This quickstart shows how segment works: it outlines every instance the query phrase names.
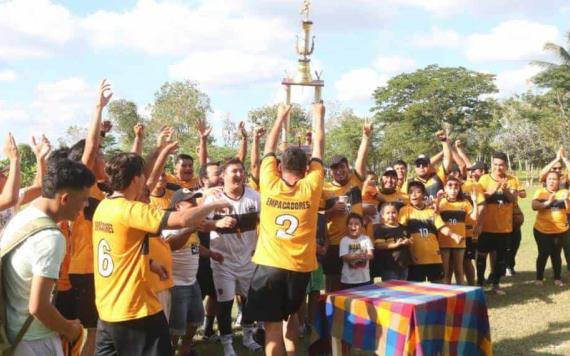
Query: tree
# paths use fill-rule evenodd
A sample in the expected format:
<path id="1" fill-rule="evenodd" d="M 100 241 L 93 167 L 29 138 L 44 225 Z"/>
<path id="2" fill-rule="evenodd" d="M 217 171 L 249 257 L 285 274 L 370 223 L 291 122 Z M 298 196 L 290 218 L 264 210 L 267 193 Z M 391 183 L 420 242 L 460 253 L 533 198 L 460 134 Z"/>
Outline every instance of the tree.
<path id="1" fill-rule="evenodd" d="M 138 114 L 137 105 L 133 102 L 123 99 L 111 101 L 108 107 L 108 114 L 113 126 L 113 131 L 118 133 L 121 137 L 120 148 L 126 151 L 130 150 L 135 138 L 133 127 L 139 122 L 146 124 L 144 119 Z"/>
<path id="2" fill-rule="evenodd" d="M 419 153 L 433 153 L 440 149 L 440 144 L 433 137 L 434 133 L 439 130 L 444 122 L 452 125 L 454 134 L 463 137 L 472 136 L 474 132 L 490 126 L 494 120 L 495 112 L 498 108 L 498 103 L 488 95 L 498 91 L 494 81 L 495 75 L 472 71 L 462 67 L 441 68 L 436 65 L 430 65 L 411 73 L 403 73 L 389 80 L 386 86 L 377 88 L 374 92 L 375 106 L 370 110 L 374 113 L 376 122 L 386 125 L 385 130 L 389 133 L 380 148 L 383 152 L 404 155 L 397 157 L 389 155 L 390 159 L 404 159 L 410 161 Z M 397 136 L 399 141 L 394 141 Z"/>
<path id="3" fill-rule="evenodd" d="M 293 104 L 290 113 L 290 123 L 289 142 L 292 143 L 302 144 L 304 139 L 304 135 L 306 131 L 311 129 L 311 117 L 308 112 L 303 109 L 299 104 Z M 248 121 L 252 127 L 264 127 L 268 132 L 271 128 L 277 116 L 278 104 L 274 105 L 268 105 L 248 111 Z M 263 141 L 261 145 L 263 148 Z"/>

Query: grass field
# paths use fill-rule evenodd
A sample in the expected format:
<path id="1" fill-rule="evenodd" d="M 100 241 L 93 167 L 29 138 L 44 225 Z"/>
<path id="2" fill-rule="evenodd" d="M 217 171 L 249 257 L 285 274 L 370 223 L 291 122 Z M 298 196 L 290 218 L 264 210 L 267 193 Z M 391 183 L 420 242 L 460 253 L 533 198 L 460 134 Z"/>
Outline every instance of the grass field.
<path id="1" fill-rule="evenodd" d="M 513 277 L 507 277 L 502 280 L 507 296 L 499 296 L 488 293 L 487 298 L 494 351 L 495 355 L 570 355 L 570 283 L 562 288 L 554 286 L 549 262 L 547 268 L 544 285 L 539 287 L 534 285 L 535 273 L 536 246 L 532 232 L 532 228 L 536 214 L 530 209 L 530 201 L 534 190 L 530 188 L 527 199 L 521 200 L 521 206 L 525 215 L 521 247 L 517 256 L 517 274 Z M 198 341 L 195 349 L 201 355 L 218 355 L 223 354 L 221 345 L 214 343 L 205 343 Z M 237 353 L 241 355 L 255 355 L 241 348 L 241 340 L 239 332 L 234 344 Z M 368 355 L 368 353 L 353 350 L 352 355 Z M 563 263 L 564 271 L 567 266 Z M 302 351 L 301 356 L 307 353 Z M 305 345 L 302 350 L 307 350 Z"/>

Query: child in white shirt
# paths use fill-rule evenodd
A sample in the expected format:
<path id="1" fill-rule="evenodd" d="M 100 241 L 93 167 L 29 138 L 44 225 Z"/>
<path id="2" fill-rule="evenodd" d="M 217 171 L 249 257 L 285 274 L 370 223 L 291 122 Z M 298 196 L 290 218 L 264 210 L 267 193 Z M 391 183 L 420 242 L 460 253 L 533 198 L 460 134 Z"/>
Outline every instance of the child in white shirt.
<path id="1" fill-rule="evenodd" d="M 374 247 L 370 238 L 363 234 L 363 220 L 362 216 L 356 213 L 350 213 L 347 218 L 348 236 L 343 237 L 340 242 L 339 249 L 339 255 L 343 261 L 343 265 L 341 273 L 341 283 L 342 289 L 347 289 L 365 285 L 371 284 L 369 268 L 369 262 L 373 257 Z"/>

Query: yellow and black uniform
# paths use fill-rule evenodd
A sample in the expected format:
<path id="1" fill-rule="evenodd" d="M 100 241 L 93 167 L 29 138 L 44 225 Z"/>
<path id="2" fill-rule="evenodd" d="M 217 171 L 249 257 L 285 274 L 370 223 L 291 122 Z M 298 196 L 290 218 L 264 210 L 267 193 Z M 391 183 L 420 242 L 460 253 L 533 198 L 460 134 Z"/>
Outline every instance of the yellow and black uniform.
<path id="1" fill-rule="evenodd" d="M 255 306 L 247 312 L 253 320 L 270 321 L 280 321 L 297 311 L 304 296 L 311 271 L 317 269 L 316 250 L 317 216 L 323 187 L 324 173 L 322 161 L 312 158 L 306 176 L 292 185 L 287 184 L 280 176 L 277 167 L 277 159 L 274 154 L 268 154 L 262 160 L 260 170 L 260 196 L 261 204 L 259 237 L 252 261 L 257 265 L 251 283 L 247 304 Z"/>
<path id="2" fill-rule="evenodd" d="M 71 233 L 69 223 L 68 221 L 62 221 L 57 224 L 65 238 L 66 242 L 66 253 L 60 269 L 59 278 L 57 282 L 57 293 L 55 301 L 55 306 L 58 310 L 66 319 L 70 319 L 72 320 L 77 318 L 76 303 L 76 299 L 70 282 L 68 273 L 69 269 L 71 246 Z"/>
<path id="3" fill-rule="evenodd" d="M 259 182 L 252 176 L 250 176 L 247 182 L 247 186 L 248 186 L 252 189 L 258 192 L 259 192 Z"/>
<path id="4" fill-rule="evenodd" d="M 408 276 L 408 280 L 415 281 L 425 281 L 426 277 L 430 282 L 441 280 L 443 271 L 441 255 L 437 238 L 437 233 L 445 224 L 439 215 L 431 208 L 425 207 L 422 210 L 412 206 L 404 206 L 399 213 L 399 224 L 405 226 L 412 241 L 410 248 L 412 259 L 412 263 L 409 268 Z"/>
<path id="5" fill-rule="evenodd" d="M 374 271 L 371 270 L 372 275 L 382 277 L 383 282 L 394 279 L 406 279 L 407 275 L 407 268 L 411 261 L 410 251 L 408 246 L 403 246 L 393 249 L 378 248 L 385 245 L 397 242 L 398 240 L 410 238 L 406 228 L 402 225 L 392 226 L 384 224 L 379 224 L 374 226 L 374 244 L 375 248 L 374 253 L 373 265 Z"/>
<path id="6" fill-rule="evenodd" d="M 472 205 L 466 200 L 450 201 L 446 198 L 444 198 L 439 201 L 438 210 L 440 215 L 445 224 L 450 228 L 452 232 L 464 237 L 466 236 L 466 227 L 468 224 L 473 225 L 473 222 L 470 216 L 473 210 Z M 465 239 L 459 244 L 449 237 L 438 232 L 438 239 L 440 248 L 465 248 Z"/>
<path id="7" fill-rule="evenodd" d="M 399 212 L 403 206 L 410 204 L 409 203 L 409 198 L 407 194 L 403 193 L 400 191 L 396 190 L 396 191 L 392 193 L 388 193 L 381 191 L 379 193 L 379 197 L 386 203 L 393 203 L 395 204 L 398 211 Z M 379 212 L 382 207 L 383 203 L 380 203 L 378 206 Z"/>
<path id="8" fill-rule="evenodd" d="M 93 242 L 95 250 L 94 261 L 96 296 L 96 302 L 100 318 L 98 330 L 103 336 L 97 340 L 97 348 L 113 350 L 118 354 L 126 354 L 141 346 L 131 345 L 141 343 L 153 346 L 154 354 L 172 354 L 167 322 L 160 303 L 154 292 L 150 275 L 149 236 L 159 236 L 163 226 L 168 218 L 169 213 L 140 202 L 127 200 L 122 196 L 102 200 L 93 217 Z M 129 337 L 136 339 L 128 342 Z"/>
<path id="9" fill-rule="evenodd" d="M 166 184 L 166 189 L 174 192 L 182 188 L 186 188 L 192 190 L 198 189 L 200 186 L 200 181 L 198 177 L 194 176 L 191 180 L 187 181 L 180 179 L 174 175 L 169 173 L 165 173 Z"/>
<path id="10" fill-rule="evenodd" d="M 484 192 L 482 188 L 477 181 L 471 178 L 464 181 L 461 187 L 464 198 L 474 205 L 471 196 L 472 193 L 475 193 L 477 206 L 480 207 L 485 204 L 485 197 Z M 478 237 L 474 233 L 474 225 L 481 222 L 472 220 L 466 222 L 466 248 L 464 256 L 464 259 L 468 260 L 472 260 L 476 258 L 477 248 L 477 243 Z"/>
<path id="11" fill-rule="evenodd" d="M 497 190 L 493 195 L 486 197 L 485 205 L 486 205 L 482 220 L 482 232 L 486 233 L 503 234 L 511 234 L 513 227 L 512 223 L 514 203 L 509 200 L 502 190 Z M 495 190 L 499 183 L 492 175 L 486 174 L 480 178 L 478 183 L 484 191 Z M 510 190 L 519 191 L 521 186 L 515 176 L 507 175 L 507 185 L 506 189 Z"/>
<path id="12" fill-rule="evenodd" d="M 432 198 L 432 199 L 436 199 L 437 195 L 439 191 L 444 189 L 444 187 L 446 180 L 446 173 L 444 168 L 441 165 L 440 167 L 429 173 L 426 178 L 422 178 L 417 176 L 409 180 L 411 181 L 417 181 L 423 183 L 426 189 L 426 195 Z"/>
<path id="13" fill-rule="evenodd" d="M 550 194 L 555 194 L 555 198 L 546 209 L 538 210 L 533 231 L 538 250 L 538 255 L 536 265 L 536 276 L 537 280 L 543 280 L 544 276 L 544 271 L 548 258 L 550 257 L 552 264 L 555 280 L 561 280 L 561 251 L 567 242 L 569 233 L 569 226 L 567 216 L 569 210 L 566 204 L 566 200 L 568 196 L 568 190 L 562 189 L 555 192 L 550 192 L 546 188 L 542 188 L 533 195 L 533 201 L 537 201 L 544 204 L 549 198 Z"/>
<path id="14" fill-rule="evenodd" d="M 346 222 L 346 218 L 351 211 L 362 215 L 362 197 L 363 179 L 354 172 L 349 177 L 346 184 L 340 185 L 335 182 L 325 183 L 322 192 L 322 197 L 320 203 L 321 210 L 328 210 L 336 204 L 340 196 L 347 196 L 348 199 L 346 212 L 335 212 L 328 216 L 327 227 L 327 235 L 329 240 L 329 244 L 323 264 L 323 271 L 325 275 L 340 275 L 343 263 L 339 255 L 339 244 L 341 239 L 348 234 Z"/>
<path id="15" fill-rule="evenodd" d="M 150 246 L 150 251 L 149 256 L 151 260 L 155 260 L 159 263 L 164 266 L 168 274 L 168 278 L 162 281 L 157 274 L 153 273 L 150 274 L 151 282 L 153 289 L 156 293 L 168 290 L 174 285 L 172 274 L 172 252 L 169 245 L 160 236 L 149 238 Z M 161 210 L 165 210 L 169 208 L 173 193 L 169 190 L 165 189 L 163 194 L 159 196 L 150 194 L 150 205 Z"/>
<path id="16" fill-rule="evenodd" d="M 155 207 L 159 209 L 165 210 L 169 208 L 171 200 L 173 195 L 173 191 L 166 189 L 165 189 L 163 194 L 161 195 L 155 195 L 151 193 L 150 198 L 150 205 Z"/>
<path id="17" fill-rule="evenodd" d="M 99 204 L 105 196 L 97 183 L 91 187 L 90 194 L 85 207 L 71 225 L 71 247 L 69 267 L 69 278 L 76 299 L 77 317 L 85 328 L 96 328 L 97 324 L 98 315 L 95 303 L 95 298 L 93 260 L 92 219 L 95 211 Z"/>

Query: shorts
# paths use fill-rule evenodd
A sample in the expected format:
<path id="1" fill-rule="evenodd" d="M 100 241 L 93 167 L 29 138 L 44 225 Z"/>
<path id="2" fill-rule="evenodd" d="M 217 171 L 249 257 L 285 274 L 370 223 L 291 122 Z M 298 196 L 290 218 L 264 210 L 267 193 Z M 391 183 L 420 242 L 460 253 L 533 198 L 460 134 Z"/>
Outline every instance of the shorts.
<path id="1" fill-rule="evenodd" d="M 424 264 L 422 265 L 410 265 L 408 268 L 408 276 L 407 280 L 417 282 L 423 282 L 427 280 L 431 282 L 435 282 L 443 280 L 443 264 Z"/>
<path id="2" fill-rule="evenodd" d="M 244 314 L 247 313 L 249 319 L 257 321 L 277 322 L 287 320 L 289 316 L 297 312 L 306 295 L 306 290 L 310 277 L 311 272 L 306 272 L 292 271 L 284 269 L 262 265 L 257 265 L 251 283 Z"/>
<path id="3" fill-rule="evenodd" d="M 493 251 L 502 250 L 506 249 L 511 233 L 492 233 L 484 232 L 480 234 L 478 239 L 477 246 L 478 251 L 484 253 L 488 253 Z"/>
<path id="4" fill-rule="evenodd" d="M 307 289 L 306 292 L 308 293 L 315 292 L 319 292 L 324 289 L 324 278 L 322 266 L 321 267 L 320 263 L 316 271 L 311 272 L 309 281 L 307 285 Z"/>
<path id="5" fill-rule="evenodd" d="M 215 297 L 216 295 L 215 288 L 212 275 L 212 270 L 210 264 L 210 259 L 205 257 L 200 257 L 199 267 L 197 274 L 197 278 L 202 294 L 202 298 L 205 298 L 205 296 L 210 296 Z"/>
<path id="6" fill-rule="evenodd" d="M 349 283 L 341 283 L 341 290 L 355 288 L 372 284 L 372 281 L 367 281 L 369 282 L 357 283 L 353 283 L 355 284 Z"/>
<path id="7" fill-rule="evenodd" d="M 172 305 L 169 324 L 170 328 L 170 333 L 175 336 L 183 336 L 186 334 L 188 325 L 199 327 L 203 322 L 204 316 L 204 308 L 202 302 L 201 293 L 199 284 L 196 281 L 194 284 L 186 286 L 175 286 L 171 288 L 172 300 Z"/>
<path id="8" fill-rule="evenodd" d="M 72 320 L 77 319 L 77 313 L 75 292 L 72 288 L 65 291 L 58 291 L 55 300 L 55 304 L 54 302 L 56 308 L 65 319 Z"/>
<path id="9" fill-rule="evenodd" d="M 48 337 L 35 340 L 22 340 L 18 345 L 11 356 L 43 356 L 47 355 L 58 356 L 64 356 L 61 338 L 57 335 L 48 336 Z"/>
<path id="10" fill-rule="evenodd" d="M 476 259 L 477 249 L 477 240 L 473 240 L 473 239 L 468 237 L 466 240 L 466 248 L 464 256 L 464 260 L 474 260 Z"/>
<path id="11" fill-rule="evenodd" d="M 174 354 L 171 343 L 168 326 L 164 313 L 162 311 L 153 315 L 137 319 L 118 322 L 107 322 L 99 320 L 97 327 L 95 354 L 98 356 L 133 355 L 152 355 L 169 356 Z"/>
<path id="12" fill-rule="evenodd" d="M 98 324 L 97 322 L 99 317 L 95 302 L 94 274 L 69 274 L 69 279 L 74 290 L 77 316 L 84 328 L 97 328 Z"/>
<path id="13" fill-rule="evenodd" d="M 341 274 L 343 262 L 339 255 L 339 245 L 329 245 L 326 252 L 322 265 L 324 275 L 339 275 Z"/>
<path id="14" fill-rule="evenodd" d="M 162 307 L 162 308 L 167 320 L 168 321 L 170 317 L 171 305 L 172 305 L 171 298 L 171 293 L 170 289 L 166 289 L 161 291 L 156 292 L 157 299 L 158 299 Z"/>
<path id="15" fill-rule="evenodd" d="M 217 302 L 223 302 L 232 301 L 236 295 L 245 296 L 248 294 L 255 265 L 251 264 L 252 265 L 238 271 L 240 273 L 234 272 L 236 273 L 223 269 L 212 269 L 212 275 L 216 292 Z"/>

